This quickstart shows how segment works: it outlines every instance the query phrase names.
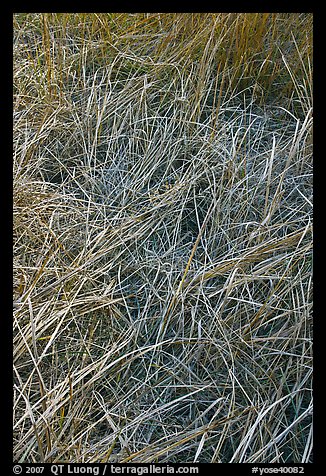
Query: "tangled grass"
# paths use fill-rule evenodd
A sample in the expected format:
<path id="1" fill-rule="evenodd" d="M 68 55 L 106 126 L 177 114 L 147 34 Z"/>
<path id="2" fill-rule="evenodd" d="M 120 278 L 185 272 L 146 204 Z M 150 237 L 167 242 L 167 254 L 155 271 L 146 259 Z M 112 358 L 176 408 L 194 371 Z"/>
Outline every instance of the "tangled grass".
<path id="1" fill-rule="evenodd" d="M 14 23 L 14 460 L 22 462 L 312 462 L 312 117 L 311 16 L 302 14 L 16 14 Z"/>

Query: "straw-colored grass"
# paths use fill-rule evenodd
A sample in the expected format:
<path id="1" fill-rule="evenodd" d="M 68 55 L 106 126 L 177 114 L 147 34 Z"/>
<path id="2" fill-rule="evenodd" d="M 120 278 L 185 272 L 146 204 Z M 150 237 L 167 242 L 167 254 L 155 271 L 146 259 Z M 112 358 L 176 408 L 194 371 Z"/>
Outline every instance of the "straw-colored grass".
<path id="1" fill-rule="evenodd" d="M 18 462 L 281 462 L 312 462 L 312 321 L 312 19 L 310 14 L 18 14 L 14 15 L 14 457 Z"/>

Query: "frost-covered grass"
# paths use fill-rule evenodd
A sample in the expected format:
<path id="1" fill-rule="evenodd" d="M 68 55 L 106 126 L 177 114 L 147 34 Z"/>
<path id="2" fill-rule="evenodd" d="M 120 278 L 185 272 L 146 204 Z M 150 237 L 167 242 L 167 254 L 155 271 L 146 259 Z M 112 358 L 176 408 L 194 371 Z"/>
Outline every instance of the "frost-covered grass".
<path id="1" fill-rule="evenodd" d="M 299 14 L 114 14 L 16 14 L 14 23 L 14 460 L 24 462 L 312 462 L 312 104 L 312 15 Z"/>

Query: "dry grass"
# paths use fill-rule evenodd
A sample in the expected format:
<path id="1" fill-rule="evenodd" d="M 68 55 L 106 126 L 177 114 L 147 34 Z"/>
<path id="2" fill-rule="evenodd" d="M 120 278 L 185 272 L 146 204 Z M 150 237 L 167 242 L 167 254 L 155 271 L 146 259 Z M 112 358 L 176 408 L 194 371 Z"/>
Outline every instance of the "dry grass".
<path id="1" fill-rule="evenodd" d="M 312 460 L 312 348 L 311 329 L 312 287 L 312 114 L 311 15 L 303 14 L 18 14 L 14 20 L 14 460 L 24 462 L 308 462 Z"/>

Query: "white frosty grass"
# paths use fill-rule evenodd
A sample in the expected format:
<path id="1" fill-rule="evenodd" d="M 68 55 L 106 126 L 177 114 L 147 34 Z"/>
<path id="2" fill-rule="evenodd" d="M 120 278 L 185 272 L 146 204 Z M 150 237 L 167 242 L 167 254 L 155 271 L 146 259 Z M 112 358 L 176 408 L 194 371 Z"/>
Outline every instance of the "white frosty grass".
<path id="1" fill-rule="evenodd" d="M 222 97 L 217 117 L 209 99 L 214 92 L 214 80 L 208 77 L 203 85 L 201 114 L 195 116 L 190 77 L 182 76 L 170 83 L 136 74 L 122 80 L 113 78 L 110 66 L 85 74 L 83 86 L 73 76 L 62 100 L 47 104 L 31 84 L 17 94 L 14 121 L 14 455 L 16 461 L 28 462 L 310 462 L 312 453 L 311 322 L 312 292 L 312 113 L 308 103 L 297 116 L 281 104 L 258 105 L 250 89 L 235 96 Z M 15 64 L 18 83 L 31 70 L 16 57 Z M 24 103 L 28 87 L 35 100 Z"/>

